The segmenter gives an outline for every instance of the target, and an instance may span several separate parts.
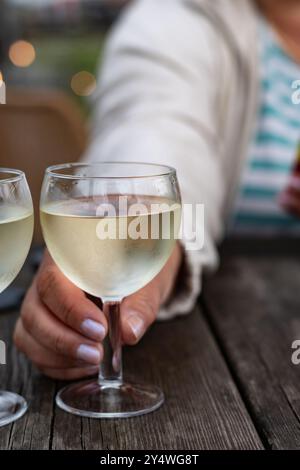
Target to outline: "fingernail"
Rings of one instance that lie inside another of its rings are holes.
[[[144,322],[142,318],[135,314],[129,317],[127,321],[134,335],[137,340],[141,338],[143,335],[145,331],[145,326]]]
[[[87,319],[82,322],[81,327],[81,331],[86,335],[92,339],[96,340],[97,341],[101,341],[104,339],[106,332],[104,327],[102,324],[91,319]]]
[[[83,344],[82,344],[78,347],[77,352],[77,358],[88,363],[95,364],[99,364],[101,359],[101,355],[99,350],[91,346]]]
[[[99,371],[99,366],[93,366],[91,367],[87,367],[85,370],[87,375],[96,375]]]

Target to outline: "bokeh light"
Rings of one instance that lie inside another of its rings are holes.
[[[34,61],[36,57],[34,46],[29,42],[22,40],[20,40],[15,42],[10,46],[9,51],[9,57],[11,61],[15,66],[20,67],[29,67]]]
[[[74,93],[79,96],[88,96],[92,94],[95,90],[97,85],[95,76],[94,75],[86,71],[80,71],[73,76],[71,82],[71,87]]]
[[[2,72],[0,70],[0,86],[1,86],[4,80]]]

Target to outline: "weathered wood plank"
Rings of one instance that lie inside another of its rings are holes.
[[[154,413],[137,418],[122,420],[89,420],[71,416],[59,410],[55,411],[53,442],[53,448],[58,449],[179,449],[256,449],[262,446],[218,349],[198,310],[188,317],[163,324],[155,325],[140,344],[127,350],[124,358],[126,371],[137,379],[161,385],[166,395],[166,402],[162,408]]]
[[[300,257],[283,255],[271,256],[270,253],[263,255],[263,248],[259,256],[239,255],[224,256],[221,268],[215,276],[206,282],[203,299],[208,320],[219,341],[237,382],[241,393],[265,445],[274,449],[300,449],[300,366],[293,365],[291,361],[291,345],[294,339],[300,339]]]
[[[13,424],[0,429],[0,449],[181,449],[255,449],[262,448],[261,442],[214,339],[201,312],[198,310],[187,317],[154,326],[139,345],[125,351],[125,370],[137,379],[161,385],[166,395],[166,402],[162,408],[154,413],[142,417],[124,420],[96,420],[82,419],[59,410],[54,403],[55,393],[58,386],[55,382],[40,375],[22,355],[17,354],[11,340],[16,314],[0,312],[0,337],[8,343],[8,366],[0,366],[0,387],[22,393],[30,403],[29,412],[20,420]]]
[[[18,354],[12,344],[12,334],[13,328],[16,318],[16,314],[9,313],[5,314],[1,313],[0,318],[0,338],[5,341],[7,346],[7,364],[0,366],[0,387],[9,390],[19,393],[25,397],[30,406],[30,412],[25,414],[23,418],[10,425],[0,428],[0,449],[48,449],[50,445],[52,416],[53,412],[53,399],[55,383],[37,373],[23,355]]]

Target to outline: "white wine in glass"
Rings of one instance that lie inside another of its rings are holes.
[[[25,259],[26,259],[32,238],[33,220],[33,212],[24,207],[4,203],[0,205],[0,258],[1,262],[0,267],[0,294],[8,287],[18,274],[23,265]]]
[[[33,207],[30,192],[25,175],[22,171],[0,168],[0,294],[8,287],[15,278],[21,269],[27,256],[31,244],[33,232],[34,219],[33,214]],[[0,390],[0,427],[10,423],[21,417],[27,411],[27,405],[25,400],[17,394]]]
[[[51,256],[65,276],[86,293],[102,301],[104,313],[109,324],[109,332],[104,342],[104,358],[101,364],[98,380],[85,381],[65,387],[57,396],[57,404],[66,411],[83,416],[104,418],[137,416],[154,410],[163,403],[163,394],[158,387],[124,382],[122,373],[120,315],[120,304],[124,298],[145,286],[159,273],[172,253],[178,236],[181,219],[181,200],[175,170],[166,166],[132,163],[101,163],[89,164],[79,163],[50,167],[46,172],[41,195],[41,221],[44,237]]]
[[[144,211],[138,216],[118,215],[118,208],[114,200],[112,204],[116,211],[116,217],[103,217],[96,214],[102,199],[88,198],[56,203],[50,203],[41,208],[41,221],[46,242],[53,258],[65,275],[76,285],[86,292],[96,297],[112,301],[118,298],[123,298],[135,292],[152,280],[169,258],[174,246],[174,242],[179,231],[181,216],[181,205],[159,197],[145,198],[144,203],[139,197],[139,205],[143,205]],[[170,231],[164,239],[161,228],[164,220]],[[112,227],[116,234],[114,238],[104,231],[105,227]],[[144,235],[144,237],[130,237],[130,228],[138,234]],[[151,238],[151,231],[158,234],[156,238]],[[101,237],[102,232],[107,234],[107,238]],[[129,194],[127,201],[134,200]],[[127,235],[120,239],[119,233]],[[156,208],[151,211],[151,204]]]

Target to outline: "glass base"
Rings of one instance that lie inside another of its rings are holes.
[[[0,391],[0,427],[8,424],[13,422],[22,417],[27,410],[27,404],[23,397],[17,394],[5,391]]]
[[[163,393],[159,388],[155,386],[132,384],[124,383],[120,385],[114,385],[100,386],[98,381],[94,379],[80,382],[65,387],[57,394],[56,401],[57,405],[63,410],[76,415],[92,418],[125,418],[137,416],[152,412],[161,406],[164,401],[164,397]]]

